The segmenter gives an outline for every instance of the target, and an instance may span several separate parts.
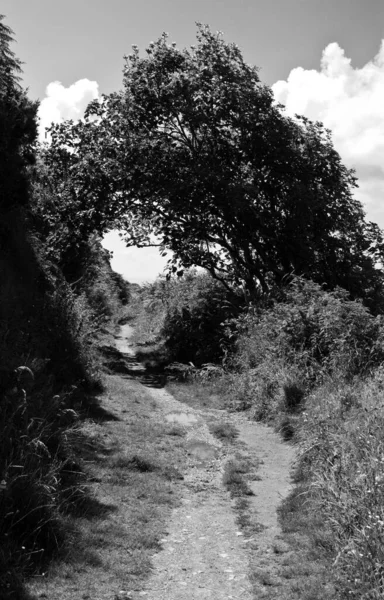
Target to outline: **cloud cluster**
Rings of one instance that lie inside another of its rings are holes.
[[[98,82],[86,79],[81,79],[66,88],[60,82],[56,81],[49,84],[46,89],[46,96],[42,101],[40,105],[38,114],[40,119],[39,132],[39,137],[42,142],[46,138],[45,131],[52,123],[58,123],[64,120],[69,119],[77,120],[83,117],[85,109],[89,102],[99,97]]]
[[[375,58],[361,68],[353,68],[350,59],[346,57],[343,49],[336,43],[329,44],[323,52],[319,70],[308,70],[298,67],[292,70],[286,81],[279,81],[272,86],[276,100],[285,105],[288,114],[302,114],[313,120],[322,121],[332,132],[335,147],[348,167],[355,168],[359,181],[359,189],[355,195],[364,203],[368,218],[377,222],[384,228],[384,39]]]

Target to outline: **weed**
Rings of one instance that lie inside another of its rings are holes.
[[[143,473],[148,472],[152,472],[158,469],[159,465],[151,458],[141,455],[136,455],[131,456],[121,456],[116,459],[113,463],[113,467],[123,469],[135,470]]]
[[[183,437],[186,435],[186,431],[185,430],[182,426],[177,425],[173,425],[167,430],[168,435],[173,436]]]
[[[223,477],[223,483],[230,493],[232,497],[246,496],[250,496],[254,495],[247,482],[245,475],[249,473],[250,469],[248,462],[236,460],[229,460],[225,466]]]
[[[228,422],[221,422],[215,423],[210,424],[210,429],[211,433],[215,435],[218,439],[227,441],[232,442],[238,437],[239,433],[236,427],[232,423]]]
[[[252,582],[256,582],[262,586],[273,587],[277,587],[281,585],[281,583],[278,578],[264,569],[259,568],[252,570],[251,579]]]

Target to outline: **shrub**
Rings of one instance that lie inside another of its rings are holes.
[[[255,314],[247,313],[240,324],[247,338],[240,338],[239,349],[243,346],[248,355],[248,362],[259,363],[266,353],[268,357],[281,357],[300,366],[309,380],[325,374],[340,372],[346,378],[364,374],[382,361],[384,357],[384,335],[383,320],[381,316],[373,317],[360,301],[349,301],[347,292],[341,289],[331,292],[324,291],[320,286],[312,282],[297,278],[288,286],[283,302],[276,302],[272,308],[262,310]]]
[[[165,300],[166,310],[162,333],[166,340],[166,344],[174,360],[185,362],[192,362],[198,366],[206,363],[220,361],[224,355],[224,321],[238,312],[239,300],[235,294],[231,294],[225,287],[207,274],[190,271],[180,279],[169,282]]]
[[[62,384],[74,383],[80,381],[86,384],[89,388],[100,387],[100,382],[98,372],[99,367],[92,344],[97,330],[94,315],[90,309],[86,298],[84,294],[77,296],[66,282],[58,283],[54,292],[46,298],[44,318],[47,330],[47,345],[46,354],[50,359],[57,381]]]
[[[289,411],[303,402],[305,393],[331,376],[351,382],[354,377],[367,375],[384,360],[384,329],[382,316],[373,317],[360,301],[349,301],[347,292],[339,289],[329,293],[313,282],[297,278],[287,287],[281,300],[266,308],[253,307],[227,326],[229,331],[235,329],[237,337],[236,350],[232,357],[231,364],[234,374],[233,387],[252,400],[258,414],[274,414],[283,408]]]
[[[80,265],[78,272],[78,281],[75,282],[74,287],[78,295],[84,294],[87,299],[92,310],[99,321],[116,321],[121,317],[122,307],[126,305],[130,297],[129,284],[121,275],[112,271],[110,263],[110,253],[102,247],[101,242],[98,236],[91,236],[87,243],[82,250]]]
[[[189,270],[181,277],[168,279],[159,277],[153,284],[146,284],[134,294],[130,309],[135,318],[136,337],[143,343],[157,343],[163,339],[168,362],[191,363],[197,367],[205,365],[204,373],[207,377],[214,374],[214,364],[220,361],[226,356],[228,341],[225,335],[225,320],[239,313],[240,298],[206,273]]]

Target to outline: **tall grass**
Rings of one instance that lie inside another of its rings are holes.
[[[86,493],[85,477],[68,432],[76,428],[96,392],[102,389],[100,365],[95,346],[98,332],[122,305],[118,293],[118,284],[110,288],[108,299],[110,310],[105,310],[105,303],[92,303],[93,284],[104,288],[107,298],[108,276],[111,272],[107,265],[94,283],[90,274],[84,273],[83,289],[69,284],[57,268],[39,259],[32,245],[19,233],[12,241],[14,253],[0,259],[0,522],[0,596],[2,600],[28,598],[23,591],[23,579],[28,575],[44,570],[47,562],[65,546],[68,535],[66,524],[66,514],[80,506]],[[34,383],[28,386],[18,383],[14,371],[19,366],[29,367],[34,375]],[[29,272],[23,276],[27,264]]]
[[[343,598],[368,598],[373,600],[384,597],[384,451],[383,429],[384,425],[383,374],[379,369],[376,374],[362,382],[355,382],[350,385],[332,382],[319,388],[308,398],[306,411],[302,416],[299,429],[302,450],[299,468],[309,487],[314,510],[319,510],[332,530],[332,556],[334,563],[334,572]]]
[[[229,375],[228,402],[234,409],[249,408],[254,418],[272,420],[287,439],[293,438],[299,443],[299,458],[296,476],[308,510],[322,518],[324,525],[324,540],[319,534],[313,544],[323,543],[338,598],[377,600],[384,596],[384,404],[383,399],[384,377],[381,365],[384,359],[384,329],[382,316],[373,317],[361,303],[350,301],[343,289],[328,293],[315,284],[298,279],[293,282],[279,302],[268,308],[252,309],[236,320],[237,345]],[[295,510],[300,510],[302,503],[298,502]]]
[[[66,537],[61,515],[67,502],[67,492],[68,486],[64,476],[66,465],[71,458],[70,450],[65,446],[65,431],[67,427],[65,398],[53,397],[50,385],[24,395],[17,391],[10,390],[0,398],[0,434],[2,442],[0,452],[0,535],[2,541],[0,555],[0,598],[13,598],[16,583],[19,588],[24,576],[40,570],[48,559],[60,551]]]

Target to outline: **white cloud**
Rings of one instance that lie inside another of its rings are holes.
[[[313,120],[322,121],[333,133],[334,145],[346,165],[356,169],[360,186],[355,195],[364,203],[368,218],[384,226],[384,39],[375,58],[361,68],[353,68],[350,59],[346,57],[343,49],[336,43],[329,44],[323,52],[319,70],[308,70],[298,67],[292,70],[286,81],[279,81],[272,86],[276,99],[286,106],[288,114],[303,114]]]
[[[86,79],[81,79],[66,88],[59,81],[51,82],[46,89],[46,96],[41,102],[38,114],[40,119],[39,132],[39,137],[42,142],[45,138],[45,129],[53,123],[58,123],[64,120],[69,119],[77,120],[83,117],[86,108],[89,102],[99,97],[98,82]]]

